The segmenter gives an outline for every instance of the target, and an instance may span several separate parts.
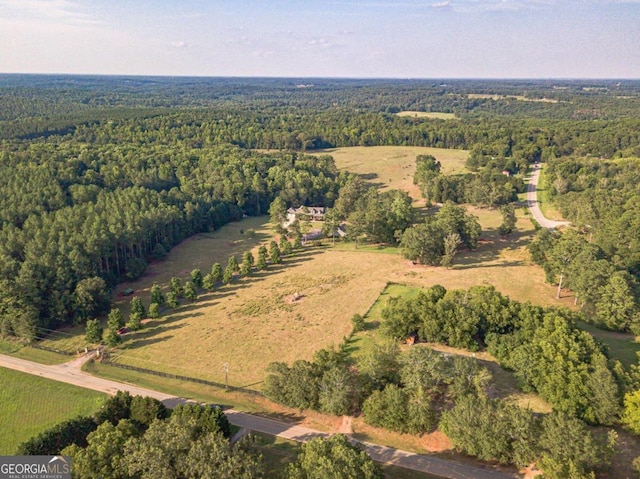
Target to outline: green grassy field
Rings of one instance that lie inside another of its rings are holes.
[[[70,361],[73,357],[30,347],[20,344],[0,339],[0,354],[7,354],[15,357],[49,365],[57,364],[61,364],[65,362]]]
[[[578,322],[578,328],[588,332],[598,340],[602,342],[606,347],[611,358],[618,359],[627,369],[633,364],[638,364],[638,353],[640,353],[640,343],[636,341],[636,337],[629,333],[621,333],[603,330],[584,322]]]
[[[409,192],[413,199],[417,201],[421,198],[419,188],[413,184],[413,176],[415,172],[415,160],[417,155],[432,155],[441,162],[443,173],[450,174],[465,172],[465,164],[469,151],[461,150],[422,147],[394,146],[376,146],[374,147],[345,147],[314,151],[313,154],[328,154],[333,157],[338,168],[344,170],[361,175],[371,183],[379,186],[383,189],[401,189]]]
[[[100,407],[106,395],[86,389],[6,369],[0,368],[0,428],[0,454],[5,455],[14,454],[18,445],[22,442],[50,427],[64,420],[81,415],[91,415]]]
[[[408,111],[402,111],[397,113],[397,116],[403,117],[422,118],[429,118],[450,120],[451,119],[457,119],[457,117],[454,113],[434,112],[409,111]]]
[[[524,96],[520,95],[509,95],[487,94],[472,94],[474,93],[466,95],[471,99],[490,99],[497,100],[508,99],[512,99],[520,101],[530,102],[553,103],[558,103],[558,100],[554,99],[543,98],[539,99],[533,98],[528,98]]]

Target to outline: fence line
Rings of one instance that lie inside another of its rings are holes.
[[[241,387],[227,385],[213,381],[185,376],[172,374],[128,365],[111,361],[109,358],[103,356],[102,363],[119,368],[168,378],[188,381],[229,390],[257,396],[263,396],[262,392]]]
[[[35,343],[29,344],[30,345],[28,346],[36,349],[39,349],[55,353],[70,356],[74,356],[78,353],[67,351],[61,350],[54,348],[52,348]]]

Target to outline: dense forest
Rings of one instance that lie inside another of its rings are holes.
[[[1,75],[0,80],[0,328],[3,334],[38,338],[40,328],[52,329],[103,313],[105,289],[124,279],[140,277],[150,259],[163,257],[172,246],[194,233],[213,229],[245,215],[263,215],[277,196],[288,206],[333,205],[340,189],[349,183],[349,175],[338,172],[330,157],[311,157],[305,153],[322,147],[362,145],[407,145],[470,149],[468,165],[473,174],[450,178],[431,170],[418,179],[427,200],[473,203],[492,207],[512,201],[523,188],[521,176],[506,177],[500,172],[524,173],[533,161],[550,161],[550,174],[560,176],[554,187],[569,218],[590,226],[590,233],[616,268],[638,275],[632,188],[633,162],[621,163],[620,158],[640,156],[639,87],[635,82],[443,81],[235,79]],[[395,116],[401,109],[456,113],[456,120]],[[603,225],[603,205],[612,203],[604,192],[611,187],[623,189],[614,199],[616,226]],[[627,241],[611,241],[614,226]],[[596,195],[588,201],[573,201],[576,194]],[[395,241],[393,228],[380,239]],[[577,205],[588,205],[590,211],[571,211]]]

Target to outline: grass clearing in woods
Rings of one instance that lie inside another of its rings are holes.
[[[431,155],[441,162],[443,173],[450,174],[466,172],[465,163],[469,153],[467,150],[461,150],[425,147],[397,146],[374,146],[372,147],[348,147],[317,150],[310,153],[316,155],[327,154],[333,157],[339,169],[361,175],[369,182],[379,186],[383,189],[401,189],[407,191],[415,201],[421,200],[420,188],[413,184],[413,178],[415,171],[415,160],[417,155]]]
[[[409,111],[408,111],[402,111],[395,114],[400,117],[423,118],[442,119],[446,120],[459,119],[454,113],[436,112]]]

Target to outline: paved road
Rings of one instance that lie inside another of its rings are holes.
[[[133,395],[140,395],[156,398],[170,407],[187,402],[187,400],[160,392],[93,376],[81,370],[81,366],[90,358],[90,354],[60,365],[45,365],[0,354],[0,366],[102,392],[113,395],[119,390],[127,390]],[[519,475],[510,475],[489,469],[482,469],[472,466],[444,460],[431,456],[412,453],[384,446],[367,443],[361,443],[372,458],[377,461],[392,464],[413,470],[425,472],[450,479],[513,479]],[[300,442],[304,442],[317,437],[325,437],[329,434],[299,426],[281,422],[228,409],[224,411],[231,424],[254,431]]]
[[[567,221],[555,221],[547,219],[541,212],[537,198],[537,187],[541,169],[541,165],[538,163],[534,163],[532,172],[527,189],[527,203],[534,219],[544,228],[553,229],[561,226],[565,226],[571,223]]]

